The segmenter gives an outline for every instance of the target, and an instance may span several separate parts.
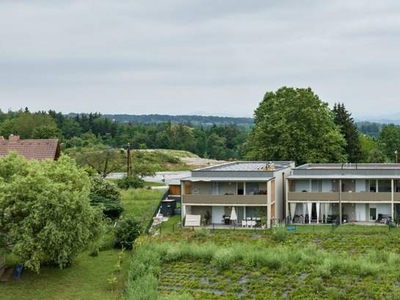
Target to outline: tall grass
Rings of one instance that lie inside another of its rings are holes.
[[[400,264],[400,255],[394,252],[370,250],[363,254],[351,256],[346,253],[328,251],[321,249],[314,244],[308,244],[303,247],[294,247],[287,245],[273,246],[269,247],[262,244],[255,243],[249,244],[234,242],[222,245],[211,242],[189,242],[163,242],[158,239],[147,238],[143,244],[137,247],[132,261],[127,290],[126,299],[148,299],[145,294],[133,291],[147,291],[150,298],[157,294],[157,285],[155,280],[162,271],[162,265],[166,263],[173,263],[179,261],[201,261],[222,274],[229,272],[235,274],[238,268],[245,272],[252,272],[263,269],[284,274],[311,274],[310,279],[313,285],[322,287],[324,282],[334,277],[353,275],[357,278],[374,278],[383,272],[397,275]],[[342,291],[332,287],[328,289],[324,287],[326,295],[330,295],[333,299],[341,297]],[[167,296],[163,296],[161,299],[169,299]],[[172,295],[170,299],[174,299]]]
[[[142,221],[142,223],[147,225],[148,220],[150,220],[155,210],[159,203],[161,198],[165,191],[166,190],[156,190],[146,189],[134,189],[122,190],[121,193],[124,210],[123,214],[132,216]]]

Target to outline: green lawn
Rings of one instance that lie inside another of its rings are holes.
[[[123,215],[128,215],[133,216],[137,218],[146,226],[153,214],[160,201],[161,197],[165,193],[166,189],[158,189],[154,190],[150,189],[130,189],[122,192],[122,201],[124,208]]]
[[[113,272],[118,256],[119,250],[109,250],[105,251],[101,251],[97,257],[92,257],[85,253],[76,259],[71,267],[61,270],[57,268],[42,267],[40,274],[33,273],[32,271],[24,270],[19,280],[13,279],[7,282],[0,282],[1,299],[38,300],[48,299],[61,300],[68,300],[83,299],[87,300],[110,299],[120,299],[123,288],[125,284],[130,257],[130,253],[126,253],[122,266],[121,272],[116,276],[118,281],[116,292],[112,292],[108,280]]]

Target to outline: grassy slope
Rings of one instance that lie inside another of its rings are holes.
[[[146,226],[148,221],[150,220],[154,211],[159,203],[162,196],[165,192],[165,189],[156,190],[144,189],[132,190],[122,191],[122,195],[124,208],[124,211],[123,215],[131,215],[137,217],[141,221],[144,226]]]

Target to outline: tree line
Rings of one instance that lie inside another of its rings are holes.
[[[365,163],[374,162],[395,162],[396,152],[400,150],[400,126],[393,124],[380,124],[369,122],[356,123],[343,103],[337,102],[332,109],[309,88],[282,87],[276,91],[268,91],[254,112],[253,126],[241,124],[248,118],[239,118],[237,123],[223,123],[234,119],[221,119],[219,124],[204,124],[205,119],[195,118],[197,126],[186,119],[173,118],[169,119],[163,115],[149,115],[145,123],[126,121],[126,115],[111,115],[122,117],[118,121],[97,113],[65,115],[53,110],[37,112],[30,112],[28,108],[17,111],[0,112],[0,134],[6,137],[11,134],[19,135],[23,138],[47,138],[56,137],[60,139],[63,149],[127,149],[165,149],[186,150],[205,158],[224,160],[232,159],[253,160],[292,160],[299,164],[310,162],[334,163],[339,162]],[[187,120],[187,122],[175,122],[178,120]]]
[[[7,137],[12,134],[19,135],[22,139],[59,138],[64,150],[70,148],[100,147],[105,146],[116,149],[124,148],[128,145],[133,149],[165,149],[186,150],[203,157],[218,159],[238,159],[243,156],[242,147],[250,130],[248,126],[243,126],[233,123],[194,126],[190,124],[180,123],[175,123],[171,121],[150,123],[147,124],[115,121],[98,113],[78,114],[70,117],[54,110],[34,112],[30,112],[27,107],[25,110],[0,112],[0,135]]]

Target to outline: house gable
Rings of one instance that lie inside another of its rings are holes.
[[[22,139],[18,136],[11,136],[7,140],[0,136],[0,156],[7,156],[11,152],[15,152],[23,156],[27,159],[33,159],[41,161],[48,159],[55,160],[59,159],[60,153],[60,145],[58,139]]]

